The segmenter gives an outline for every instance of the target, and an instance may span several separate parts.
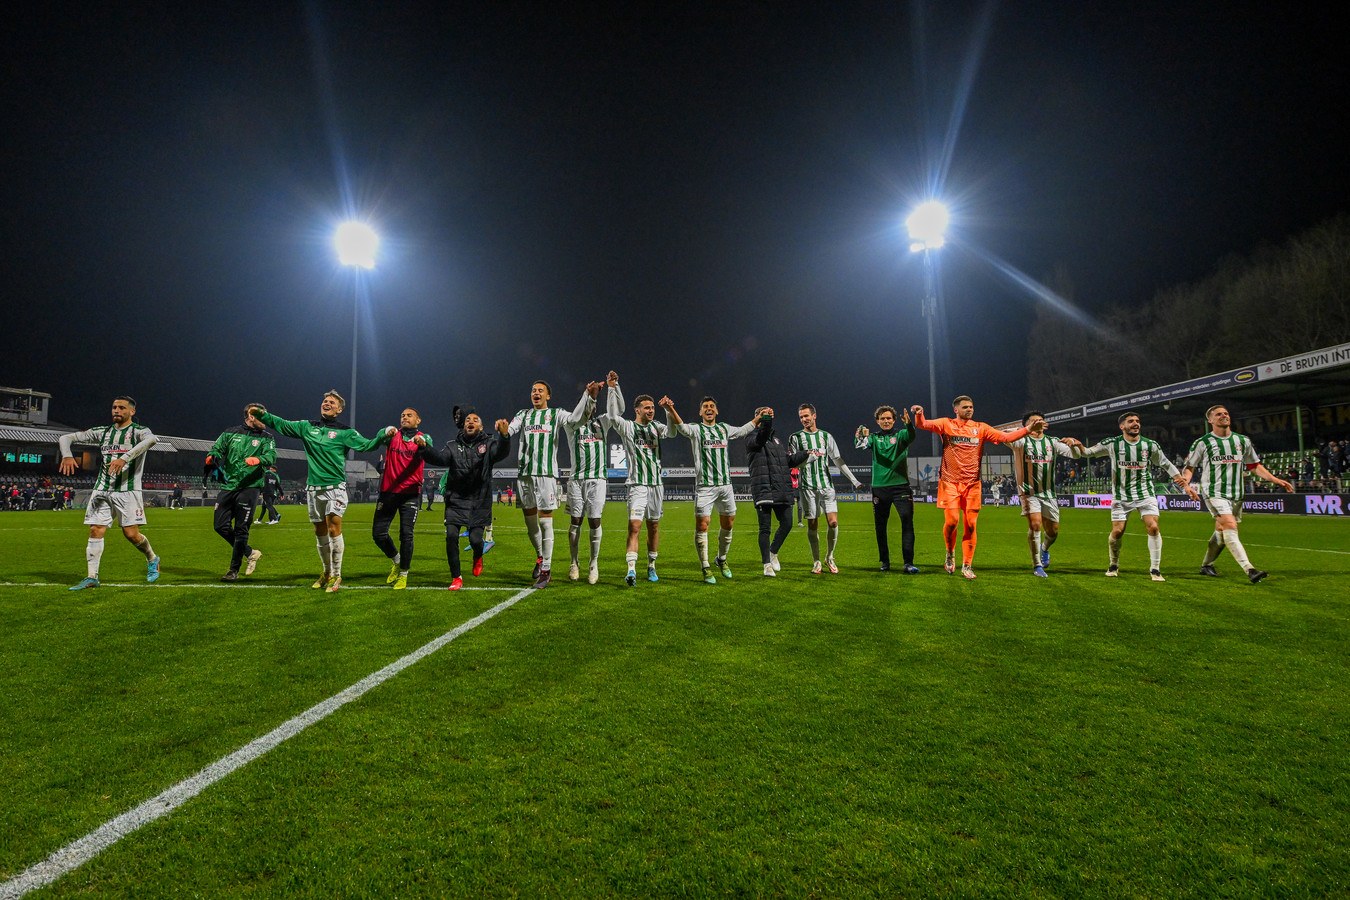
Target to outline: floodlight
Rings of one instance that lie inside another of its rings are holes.
[[[944,243],[944,232],[949,222],[949,215],[945,207],[937,201],[929,201],[917,207],[905,221],[912,243],[910,249],[915,252],[940,248]]]
[[[336,232],[334,241],[340,262],[344,265],[351,265],[373,270],[375,263],[375,256],[379,243],[379,238],[369,225],[358,221],[348,221],[339,226]]]

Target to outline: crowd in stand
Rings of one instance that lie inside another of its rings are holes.
[[[70,507],[74,498],[74,488],[66,485],[54,485],[47,478],[38,483],[12,483],[4,485],[1,499],[5,510],[33,510],[49,505],[41,501],[49,501],[50,509],[65,509]]]

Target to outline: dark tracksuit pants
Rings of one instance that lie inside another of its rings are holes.
[[[402,493],[381,492],[378,498],[372,526],[372,537],[377,545],[391,561],[398,554],[400,569],[410,570],[413,553],[415,524],[420,507],[421,491],[416,490]],[[395,546],[390,536],[390,526],[396,514],[399,518],[399,546]]]
[[[872,486],[874,521],[880,561],[884,565],[889,566],[890,560],[887,527],[892,505],[899,514],[902,530],[902,552],[905,565],[913,565],[915,537],[913,519],[913,506],[912,491],[909,485],[877,486]]]
[[[769,564],[771,553],[776,554],[792,531],[793,523],[790,513],[792,508],[789,504],[774,505],[766,504],[756,506],[759,528],[758,539],[763,565]],[[771,541],[770,536],[772,520],[775,516],[779,522]]]
[[[260,492],[258,488],[247,488],[240,490],[226,490],[217,494],[214,513],[214,529],[221,537],[232,545],[233,551],[229,570],[237,573],[243,560],[251,551],[248,541],[250,528],[256,513]]]

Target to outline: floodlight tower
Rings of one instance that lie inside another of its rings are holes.
[[[925,295],[922,310],[927,323],[927,336],[930,390],[929,416],[937,414],[934,332],[937,298],[933,252],[945,244],[944,232],[949,222],[949,213],[939,201],[928,201],[917,207],[905,221],[911,241],[910,251],[923,253]],[[932,434],[932,454],[937,457],[942,453],[938,434]]]
[[[341,265],[352,267],[354,275],[354,301],[351,384],[347,408],[348,423],[352,429],[356,429],[355,403],[356,395],[360,300],[363,292],[363,270],[373,270],[375,263],[375,257],[379,244],[379,238],[368,224],[354,220],[341,223],[335,234],[334,243]]]

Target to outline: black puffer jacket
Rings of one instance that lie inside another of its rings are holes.
[[[447,468],[448,474],[445,484],[445,522],[449,525],[458,525],[472,527],[487,527],[492,522],[492,466],[507,457],[511,441],[497,432],[480,431],[471,438],[461,429],[456,440],[449,442],[440,451],[428,446],[423,452],[427,461]]]
[[[755,505],[790,505],[795,501],[791,478],[791,468],[799,466],[811,457],[807,449],[790,454],[786,443],[778,440],[771,423],[760,425],[745,441],[749,465],[752,498]]]

